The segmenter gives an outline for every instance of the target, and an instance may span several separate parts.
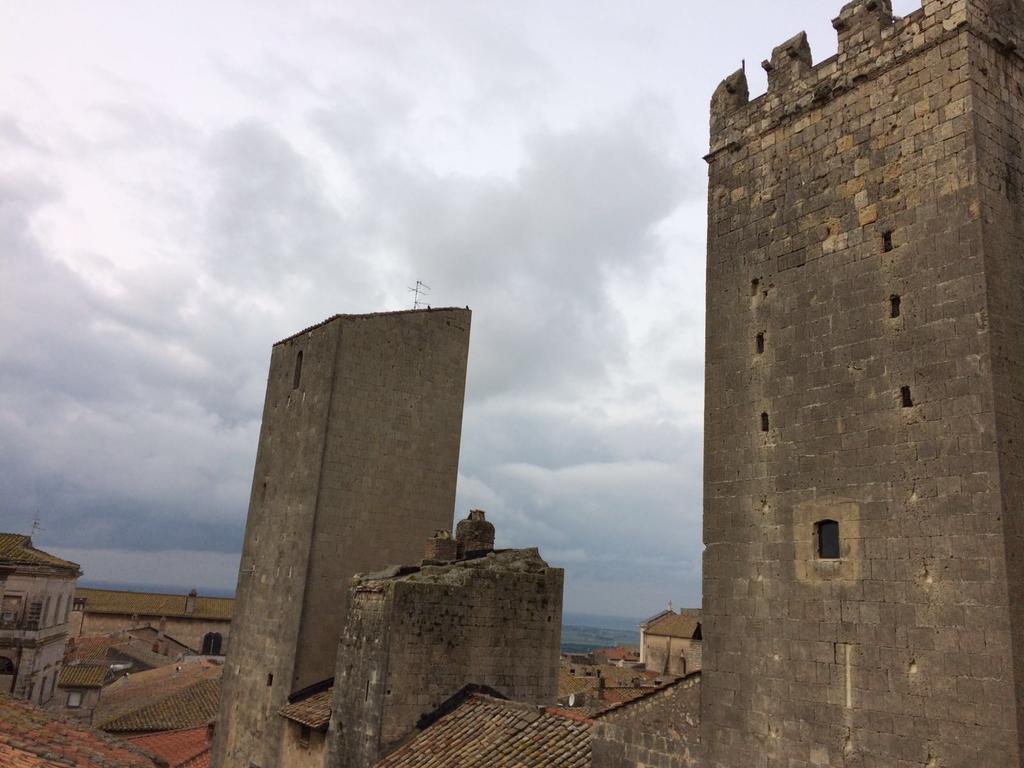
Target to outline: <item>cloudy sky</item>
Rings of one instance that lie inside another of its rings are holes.
[[[234,586],[271,343],[331,314],[408,308],[416,279],[431,285],[430,304],[472,306],[474,316],[457,510],[488,509],[503,546],[538,546],[552,563],[567,568],[566,609],[632,616],[699,601],[704,251],[708,98],[718,82],[747,59],[753,93],[765,89],[760,63],[775,45],[806,28],[817,61],[834,53],[837,0],[620,1],[347,0],[343,2],[0,2],[0,529],[27,532],[38,513],[37,543],[81,562],[90,579],[227,589]],[[898,0],[897,13],[911,12],[920,0]]]

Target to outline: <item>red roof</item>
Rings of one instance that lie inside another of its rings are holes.
[[[79,723],[39,709],[25,702],[0,694],[0,764],[6,768],[156,768],[167,764],[137,746],[124,742]]]
[[[130,738],[129,741],[166,760],[171,768],[198,765],[197,759],[204,756],[209,759],[210,746],[207,727],[161,732]]]

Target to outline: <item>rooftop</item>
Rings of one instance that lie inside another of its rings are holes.
[[[476,572],[483,570],[494,571],[511,571],[525,573],[541,573],[547,570],[549,566],[540,556],[536,548],[520,549],[496,550],[479,557],[471,557],[442,564],[425,564],[421,566],[394,566],[383,571],[367,574],[358,574],[353,578],[362,586],[370,587],[382,582],[417,582],[438,583],[455,585],[462,584]]]
[[[165,760],[171,768],[182,768],[198,765],[197,761],[205,756],[208,765],[210,749],[209,731],[206,726],[194,728],[157,733],[133,737],[127,740]]]
[[[58,688],[101,688],[106,680],[110,667],[106,664],[87,663],[70,665],[62,667],[58,679]]]
[[[29,536],[12,533],[0,533],[0,565],[15,565],[45,567],[61,570],[74,575],[80,575],[80,566],[75,563],[56,557],[34,547]]]
[[[426,314],[434,312],[470,312],[468,305],[467,307],[447,307],[399,310],[388,312],[378,312],[362,314],[335,314],[313,325],[303,329],[275,343],[275,346],[285,343],[328,324],[338,319],[359,320],[387,316],[395,316],[417,314]]]
[[[102,729],[111,733],[166,731],[207,726],[216,719],[220,695],[220,679],[199,681],[151,704],[102,723]]]
[[[334,691],[333,685],[325,690],[319,691],[301,700],[293,702],[281,709],[279,713],[282,717],[312,728],[320,730],[326,729],[329,723],[331,714],[331,703]]]
[[[106,686],[94,717],[94,722],[105,730],[129,731],[174,730],[207,724],[203,717],[210,711],[210,687],[193,691],[182,698],[173,698],[199,682],[219,682],[222,667],[203,658],[164,666],[124,677]],[[215,700],[211,711],[217,710]],[[164,725],[158,728],[154,724]]]
[[[205,619],[231,621],[234,598],[196,596],[193,613],[186,612],[186,595],[96,589],[79,587],[75,592],[75,599],[86,599],[85,613],[115,614],[131,616],[142,616]]]
[[[699,619],[687,615],[670,613],[646,626],[645,631],[647,635],[653,635],[692,639],[700,639],[701,624]]]
[[[504,701],[481,695],[474,695],[452,712],[444,716],[403,746],[379,762],[375,768],[464,768],[589,768],[591,761],[590,739],[591,721],[559,714],[541,707]]]
[[[84,725],[36,708],[31,705],[0,693],[0,764],[8,768],[166,768],[167,763],[148,753],[138,746],[124,742]]]

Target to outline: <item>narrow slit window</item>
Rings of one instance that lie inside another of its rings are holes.
[[[898,318],[901,313],[901,296],[894,294],[890,298],[890,316],[893,318]]]
[[[883,252],[891,252],[893,249],[893,235],[892,231],[885,231],[883,234]]]
[[[293,378],[293,389],[298,389],[300,385],[301,380],[303,357],[303,352],[300,350],[297,354],[295,364]]]
[[[768,414],[766,412],[761,414],[761,432],[768,432],[770,427],[769,418]]]
[[[763,354],[765,350],[765,335],[762,331],[756,335],[756,350],[757,354]]]
[[[824,520],[816,523],[817,554],[820,559],[840,559],[840,539],[839,522],[832,520]]]
[[[268,672],[266,685],[269,686],[267,687],[272,686],[273,682],[273,673],[269,673]]]
[[[759,288],[759,279],[755,278],[751,280],[751,296],[756,298]]]
[[[901,399],[902,407],[907,408],[913,407],[913,401],[910,388],[909,386],[901,386]]]

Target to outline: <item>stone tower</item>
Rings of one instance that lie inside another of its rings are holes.
[[[471,316],[468,309],[440,309],[354,316],[337,316],[274,345],[238,583],[231,643],[224,670],[221,706],[213,754],[215,768],[276,768],[283,721],[277,714],[291,693],[332,676],[346,609],[349,581],[353,574],[377,570],[389,564],[417,560],[430,533],[451,526],[454,508]]]
[[[1024,42],[1021,3],[990,0],[930,0],[907,18],[893,19],[889,0],[859,0],[843,7],[836,21],[839,55],[815,65],[803,34],[776,48],[767,62],[768,93],[750,102],[742,71],[726,79],[714,94],[711,110],[707,316],[702,737],[709,768],[883,767],[888,768],[1020,768],[1024,701],[1024,256],[1022,141],[1024,134]]]

